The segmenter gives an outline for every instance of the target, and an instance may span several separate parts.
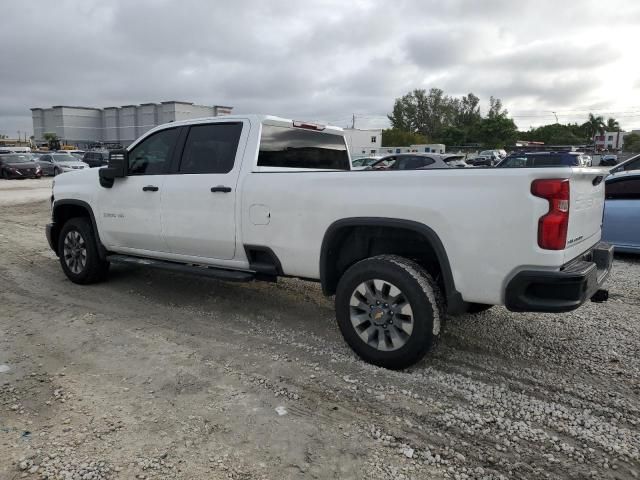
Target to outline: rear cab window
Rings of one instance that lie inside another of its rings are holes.
[[[264,167],[264,171],[285,169],[308,170],[350,170],[350,162],[346,144],[342,135],[313,129],[263,124],[257,166]]]

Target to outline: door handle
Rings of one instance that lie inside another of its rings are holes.
[[[147,185],[142,188],[143,191],[151,191],[155,192],[159,190],[160,189],[156,186],[152,185]]]
[[[219,185],[220,186],[212,187],[211,188],[211,192],[217,192],[228,193],[232,191],[231,187]]]

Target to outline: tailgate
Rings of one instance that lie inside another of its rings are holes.
[[[570,196],[569,221],[567,237],[567,246],[565,252],[565,261],[571,260],[600,240],[604,206],[604,179],[608,172],[592,168],[574,168],[570,180]]]

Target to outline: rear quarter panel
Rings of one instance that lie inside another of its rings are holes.
[[[537,221],[548,209],[548,202],[530,194],[531,181],[537,178],[556,178],[560,175],[571,176],[571,168],[553,169],[451,169],[418,171],[282,172],[246,174],[242,187],[240,237],[245,244],[270,246],[281,261],[285,274],[319,279],[319,260],[323,237],[329,226],[337,220],[356,217],[379,217],[412,220],[425,224],[436,232],[446,249],[456,287],[466,301],[498,304],[503,303],[503,291],[509,279],[520,270],[529,267],[554,270],[564,264],[564,252],[542,250],[537,245]],[[249,214],[253,205],[268,213],[269,223],[256,225]]]

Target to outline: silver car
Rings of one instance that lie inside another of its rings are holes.
[[[404,153],[389,155],[384,157],[367,167],[368,170],[409,170],[426,169],[451,168],[443,158],[448,155],[420,153],[415,153]]]
[[[89,166],[72,155],[64,153],[54,153],[50,154],[43,154],[37,161],[41,168],[44,175],[57,175],[66,172],[80,169],[89,168]]]

